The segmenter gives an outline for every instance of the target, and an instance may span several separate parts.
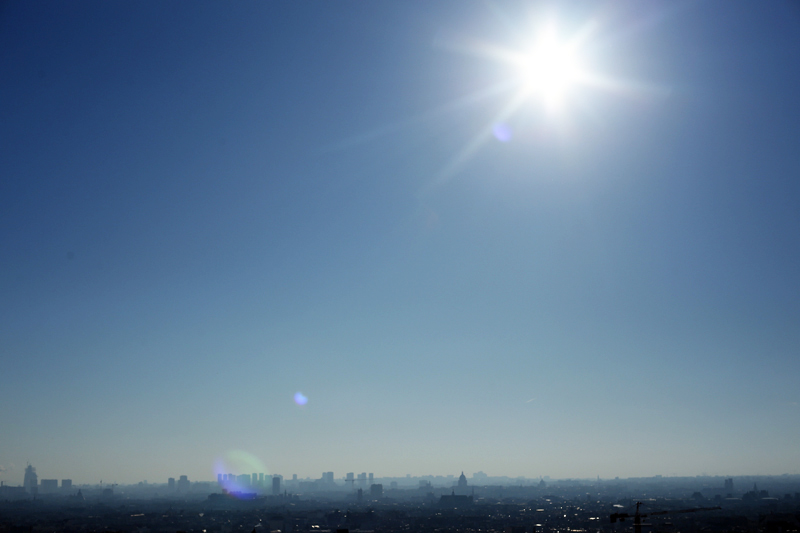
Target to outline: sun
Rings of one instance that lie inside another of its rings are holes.
[[[470,159],[488,142],[496,141],[507,143],[514,141],[516,128],[523,132],[531,120],[548,122],[551,130],[567,136],[583,113],[593,114],[591,93],[598,91],[614,93],[620,96],[630,96],[657,90],[649,85],[608,75],[596,69],[598,49],[602,49],[604,42],[596,40],[601,27],[592,18],[579,25],[569,24],[571,31],[561,33],[556,17],[548,19],[540,19],[540,24],[511,29],[511,43],[500,43],[464,37],[441,38],[438,43],[448,49],[493,62],[492,73],[496,66],[506,67],[496,82],[479,91],[459,100],[453,107],[472,105],[500,95],[496,110],[483,128],[477,131],[436,175],[425,189],[426,193],[437,188],[457,174]],[[536,113],[537,106],[546,113]]]
[[[553,109],[559,108],[569,93],[579,81],[582,68],[577,43],[560,39],[556,28],[552,24],[539,33],[538,37],[526,53],[521,53],[516,61],[522,86],[522,91],[528,96],[538,96],[548,108]]]

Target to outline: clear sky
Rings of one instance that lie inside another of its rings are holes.
[[[374,472],[377,476],[461,473],[565,477],[799,473],[800,449],[800,7],[782,2],[489,3],[459,2],[6,2],[0,9],[0,481],[21,484],[26,461],[43,477],[89,482],[163,482],[172,475],[208,481],[221,460],[237,470],[319,477],[322,472]]]

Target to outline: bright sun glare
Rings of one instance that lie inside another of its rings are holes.
[[[576,104],[585,111],[587,103],[580,95],[587,89],[610,91],[622,94],[643,90],[640,85],[612,78],[594,70],[590,64],[593,54],[590,47],[598,26],[591,20],[565,34],[560,31],[554,18],[536,27],[530,27],[525,31],[520,31],[518,35],[527,34],[530,38],[526,44],[511,48],[496,43],[475,41],[469,39],[447,43],[454,49],[510,66],[512,76],[485,91],[484,95],[502,94],[510,89],[511,95],[498,110],[492,120],[467,143],[437,175],[430,187],[435,187],[449,179],[487,142],[493,139],[503,142],[511,142],[514,137],[514,116],[530,103],[539,103],[548,114],[547,120],[553,124],[564,123],[570,119],[570,108]],[[478,101],[482,96],[463,100],[471,102]]]
[[[575,43],[563,42],[559,37],[555,27],[551,26],[542,31],[527,54],[521,54],[518,63],[525,93],[529,95],[538,95],[548,108],[556,108],[560,106],[569,91],[579,78],[579,73],[581,68]]]

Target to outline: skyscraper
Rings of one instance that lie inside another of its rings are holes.
[[[281,493],[280,492],[281,479],[278,475],[274,475],[272,479],[272,491],[273,495],[277,495]]]
[[[31,494],[36,494],[38,491],[38,477],[35,468],[28,464],[24,472],[24,481],[23,486],[26,491]]]

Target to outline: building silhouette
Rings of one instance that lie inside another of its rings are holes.
[[[42,493],[51,494],[57,492],[58,488],[58,479],[42,479],[40,482],[40,488]]]
[[[439,501],[439,505],[441,508],[452,509],[470,507],[474,504],[474,499],[472,495],[462,495],[456,494],[454,489],[451,495],[442,495]]]
[[[469,490],[467,481],[466,477],[462,470],[462,472],[457,482],[457,486],[454,489],[453,494],[458,495],[465,496],[469,494]]]
[[[26,492],[30,494],[37,494],[38,490],[38,477],[35,469],[32,465],[28,464],[25,470],[24,475],[24,479],[23,486]]]

